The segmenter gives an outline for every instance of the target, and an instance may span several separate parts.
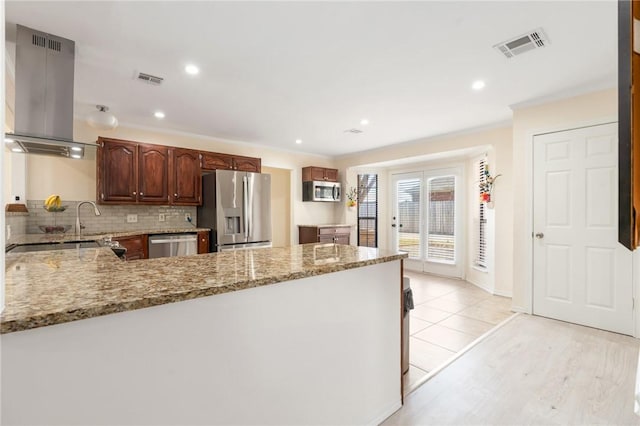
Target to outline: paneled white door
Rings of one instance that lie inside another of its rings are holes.
[[[626,334],[633,334],[632,275],[632,253],[617,242],[618,194],[617,123],[601,125],[541,135],[534,137],[533,180],[534,199],[533,204],[533,314]]]

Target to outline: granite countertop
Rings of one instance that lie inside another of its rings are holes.
[[[108,247],[6,254],[6,270],[5,309],[0,318],[0,333],[3,334],[120,312],[240,290],[406,258],[407,254],[371,248],[317,243],[289,247],[231,251],[190,256],[161,258],[127,262],[118,259]]]
[[[207,232],[211,230],[207,228],[200,228],[190,227],[188,228],[147,229],[119,232],[108,232],[85,234],[79,236],[74,233],[61,234],[49,233],[16,235],[6,242],[7,245],[15,244],[20,245],[28,244],[49,243],[72,241],[90,241],[99,240],[106,237],[110,237],[114,238],[138,235],[147,234],[187,233],[195,233],[203,231]]]

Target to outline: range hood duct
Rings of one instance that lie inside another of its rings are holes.
[[[20,146],[21,150],[27,153],[51,155],[78,158],[84,156],[85,147],[95,147],[96,145],[73,141],[74,65],[76,42],[18,25],[17,26],[16,51],[15,65],[16,69],[15,128],[14,133],[8,133],[4,136]]]

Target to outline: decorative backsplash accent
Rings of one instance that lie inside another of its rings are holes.
[[[121,232],[140,230],[188,227],[190,223],[185,220],[185,214],[191,215],[193,227],[196,227],[196,218],[197,208],[190,206],[167,206],[107,205],[98,205],[101,215],[96,217],[92,205],[82,205],[80,213],[81,221],[84,226],[83,233],[88,234],[96,233]],[[29,215],[20,217],[26,220],[25,233],[31,234],[44,233],[39,229],[39,225],[52,226],[58,226],[71,225],[69,232],[73,232],[76,218],[76,207],[80,201],[63,200],[62,204],[69,207],[64,211],[55,213],[48,212],[43,208],[44,200],[29,200],[27,204]],[[137,222],[127,222],[127,215],[137,215]],[[164,215],[164,221],[159,221],[160,215]]]

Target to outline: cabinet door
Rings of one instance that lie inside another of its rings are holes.
[[[99,144],[97,158],[97,175],[98,191],[97,198],[100,203],[117,203],[122,204],[137,202],[137,161],[138,157],[137,144],[128,142],[104,139],[100,139]]]
[[[147,235],[137,235],[135,236],[121,237],[117,238],[113,238],[114,241],[118,241],[122,247],[126,248],[127,250],[125,257],[126,260],[148,259],[148,239]]]
[[[138,201],[144,203],[169,205],[168,173],[169,157],[167,147],[158,145],[144,145],[140,144],[138,155],[139,160],[138,171]]]
[[[338,170],[336,169],[325,169],[325,180],[335,182],[337,182],[338,178]]]
[[[321,181],[325,180],[325,170],[324,168],[316,167],[311,167],[311,179],[314,181]]]
[[[233,170],[233,158],[229,155],[213,153],[209,152],[201,152],[202,157],[202,161],[201,166],[203,170],[214,170],[218,169],[227,170]]]
[[[186,149],[174,149],[171,156],[172,160],[172,170],[170,179],[172,190],[172,204],[177,205],[197,205],[201,204],[201,177],[199,152]]]
[[[310,226],[299,226],[299,244],[313,243],[318,242],[318,228]]]
[[[337,234],[335,237],[335,243],[339,244],[348,245],[349,245],[350,241],[350,235],[348,234]]]
[[[259,173],[261,172],[261,159],[257,158],[243,157],[233,157],[234,170]]]
[[[209,251],[209,232],[203,231],[199,232],[198,232],[197,236],[198,240],[198,254],[202,254],[210,252]]]

